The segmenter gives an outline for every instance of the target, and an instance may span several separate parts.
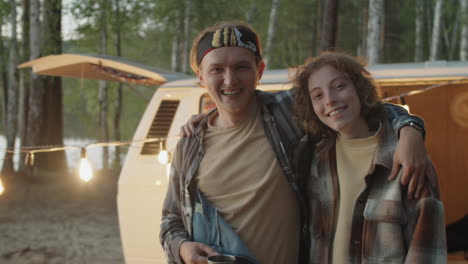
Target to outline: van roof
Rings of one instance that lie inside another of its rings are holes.
[[[433,62],[405,63],[382,64],[378,64],[368,67],[368,69],[376,81],[381,85],[389,85],[395,83],[405,84],[417,82],[417,83],[454,80],[467,78],[468,83],[468,61],[435,61]],[[294,67],[287,69],[266,70],[259,84],[281,84],[289,82],[296,70]],[[198,82],[198,78],[190,78],[166,83],[160,87],[197,87],[196,83]]]

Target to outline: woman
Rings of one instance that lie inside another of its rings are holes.
[[[439,199],[438,189],[427,185],[420,199],[408,200],[399,180],[389,182],[387,178],[391,171],[393,154],[398,140],[385,117],[385,111],[382,103],[378,97],[370,75],[355,58],[341,53],[326,53],[312,59],[299,68],[293,82],[297,90],[295,115],[311,138],[318,139],[314,144],[316,157],[312,162],[308,187],[312,219],[310,225],[311,239],[310,263],[446,263],[446,254],[443,206]]]

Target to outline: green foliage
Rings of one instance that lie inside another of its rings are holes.
[[[386,5],[385,8],[390,12],[386,12],[385,22],[385,26],[384,28],[385,32],[383,56],[383,61],[388,62],[411,62],[414,58],[414,44],[415,40],[414,36],[415,28],[415,23],[414,18],[416,15],[416,9],[415,11],[416,4],[415,0],[395,0],[391,1],[386,1]],[[389,11],[398,10],[400,12],[391,12]]]
[[[100,129],[98,121],[98,114],[99,106],[97,101],[98,93],[98,81],[88,80],[81,80],[69,78],[64,78],[64,94],[63,92],[65,137],[84,138],[90,138],[99,141]],[[121,135],[122,140],[131,139],[143,112],[147,106],[147,102],[124,84],[123,91],[123,111],[121,119],[121,126],[122,128]],[[117,84],[109,81],[109,110],[108,123],[112,125],[116,93],[117,95]],[[148,98],[154,93],[155,87],[142,87],[135,87]]]
[[[100,0],[76,0],[63,7],[63,12],[70,12],[78,23],[76,39],[63,41],[63,53],[78,53],[99,54],[100,24],[106,23],[108,30],[108,54],[117,55],[115,45],[117,28],[122,32],[122,57],[128,58],[166,70],[170,69],[173,36],[183,31],[186,0],[110,0],[106,1]],[[307,57],[317,54],[321,24],[321,9],[325,0],[282,0],[279,7],[276,34],[273,40],[272,54],[268,67],[272,69],[290,67],[303,63]],[[191,39],[204,28],[222,20],[249,20],[260,36],[262,40],[266,40],[272,0],[192,0],[192,7],[190,27]],[[99,82],[73,79],[64,79],[64,90],[65,132],[67,136],[86,136],[98,140],[99,136],[97,91]],[[385,7],[383,62],[405,62],[412,61],[414,57],[414,21],[416,0],[388,0]],[[368,0],[339,1],[337,50],[356,55],[363,55],[367,28],[367,18]],[[146,106],[146,102],[124,85],[124,95],[122,123],[122,139],[130,139]],[[445,0],[444,5],[444,30],[448,37],[448,45],[443,41],[443,55],[445,59],[456,58],[453,52],[458,49],[457,32],[461,29],[456,24],[459,6],[458,0]],[[425,14],[423,39],[425,59],[427,58],[430,43],[434,5],[433,1],[423,1]],[[117,86],[112,82],[109,87],[109,124],[112,123]],[[9,5],[7,0],[0,0],[0,22],[9,15]],[[150,96],[154,91],[155,87],[137,87],[141,92]],[[182,26],[176,32],[177,22]],[[106,14],[104,22],[102,19],[102,13]],[[116,12],[118,2],[120,12]]]
[[[368,0],[357,0],[355,1],[340,1],[338,22],[337,45],[337,50],[346,52],[355,55],[362,55],[364,52],[365,33],[367,28],[366,20],[368,9]]]
[[[272,52],[275,56],[271,56],[270,65],[267,66],[271,69],[278,68],[293,67],[303,63],[307,57],[313,55],[314,41],[319,39],[316,30],[317,22],[316,15],[316,1],[290,0],[292,1],[282,1],[280,5],[280,10],[278,17],[277,31],[273,43],[273,48]],[[259,12],[264,13],[266,22],[261,29],[261,36],[264,41],[267,37],[266,33],[268,28],[269,11],[271,7],[271,1],[267,1],[269,4],[265,10],[260,9]]]
[[[0,0],[0,24],[3,25],[5,24],[5,20],[9,17],[11,10],[11,6],[8,0]]]

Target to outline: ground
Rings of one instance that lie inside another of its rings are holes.
[[[116,200],[117,180],[116,176],[95,177],[92,181],[86,184],[76,179],[74,175],[69,175],[68,180],[44,184],[16,184],[7,188],[5,194],[0,196],[0,264],[120,264],[124,261],[118,223]],[[449,257],[449,264],[463,264],[468,263],[463,256],[463,251]]]
[[[118,264],[124,261],[118,223],[116,200],[116,191],[117,181],[115,176],[108,176],[93,180],[86,184],[76,180],[72,174],[67,180],[45,184],[16,184],[8,189],[0,198],[0,263],[29,264],[80,263]]]

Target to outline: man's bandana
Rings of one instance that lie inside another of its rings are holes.
[[[243,47],[248,49],[254,53],[257,57],[261,58],[260,51],[258,48],[258,39],[256,35],[251,31],[243,28],[231,27],[233,28],[224,28],[218,29],[214,32],[209,33],[204,37],[200,40],[198,49],[197,58],[197,65],[201,65],[200,64],[204,56],[213,50],[220,47],[233,46]]]

